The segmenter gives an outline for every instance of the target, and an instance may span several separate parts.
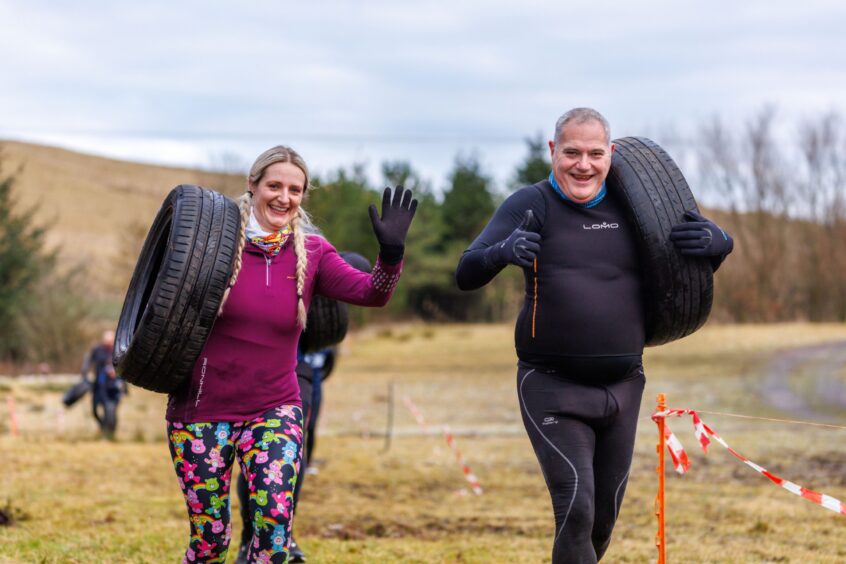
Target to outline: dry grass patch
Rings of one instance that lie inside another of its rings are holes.
[[[521,423],[515,396],[515,367],[511,326],[439,326],[407,325],[371,329],[353,336],[344,346],[337,370],[324,389],[324,409],[316,452],[320,473],[306,476],[295,534],[312,562],[547,562],[554,528],[546,488]],[[0,527],[0,562],[176,562],[188,538],[185,511],[164,440],[164,397],[134,389],[122,408],[118,442],[98,441],[86,399],[66,413],[57,408],[62,385],[0,381],[18,400],[22,438],[0,438],[3,456],[0,500],[21,515],[13,527]],[[691,456],[693,468],[686,477],[668,476],[668,553],[674,562],[841,562],[846,560],[846,519],[777,488],[715,444],[706,457],[697,449],[688,418],[669,421]],[[845,326],[792,324],[784,326],[710,326],[688,339],[646,352],[647,384],[631,482],[606,562],[654,562],[655,427],[649,419],[657,391],[668,392],[672,406],[750,414],[772,414],[755,394],[762,372],[775,352],[788,346],[846,339]],[[845,431],[741,420],[715,415],[702,417],[737,450],[781,476],[846,500],[846,451],[841,447]],[[472,495],[442,435],[423,436],[400,400],[410,396],[433,427],[448,422],[456,432],[459,448],[486,491],[483,496]],[[395,400],[395,435],[387,452],[384,437],[392,381]],[[56,434],[63,419],[63,435]]]
[[[190,169],[142,164],[88,155],[53,147],[8,141],[2,141],[2,158],[5,172],[21,171],[16,180],[14,193],[23,206],[37,206],[35,217],[38,222],[50,226],[46,239],[50,246],[61,246],[60,262],[65,266],[84,264],[93,290],[108,290],[116,255],[121,249],[121,236],[129,227],[138,224],[149,227],[165,196],[174,186],[184,183],[198,184],[221,191],[231,190],[232,185],[243,186],[243,179],[232,175],[216,174]]]

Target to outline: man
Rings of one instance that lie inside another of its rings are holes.
[[[107,438],[113,438],[116,431],[117,421],[117,406],[125,390],[125,383],[117,377],[112,362],[112,354],[115,336],[113,331],[103,331],[101,342],[93,347],[85,358],[81,370],[82,378],[86,380],[93,367],[93,379],[91,387],[92,397],[92,412],[100,427],[102,434]]]
[[[620,196],[605,186],[614,149],[607,120],[594,109],[578,108],[566,112],[556,123],[554,140],[549,141],[552,171],[548,179],[516,191],[500,206],[487,226],[462,256],[455,274],[459,288],[470,291],[484,285],[509,263],[523,268],[526,281],[526,301],[517,321],[515,339],[518,358],[517,390],[523,420],[550,491],[556,525],[552,556],[553,563],[595,563],[605,554],[622,501],[632,457],[638,413],[645,380],[641,361],[645,338],[643,292],[636,236]],[[711,222],[691,211],[686,217],[693,220],[674,227],[671,238],[683,254],[709,258],[715,269],[732,249],[732,239]],[[609,229],[590,229],[596,225],[608,225]]]

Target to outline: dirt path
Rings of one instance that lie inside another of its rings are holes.
[[[837,375],[846,364],[846,340],[818,345],[791,349],[778,353],[767,367],[767,375],[761,385],[761,392],[766,402],[776,408],[799,418],[826,421],[835,420],[831,413],[836,408],[846,410],[846,385]],[[811,388],[805,395],[798,395],[790,384],[791,377],[801,374],[814,382]]]

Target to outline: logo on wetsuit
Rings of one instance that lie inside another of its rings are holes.
[[[556,417],[548,416],[550,417],[545,417],[542,423],[542,425],[546,426],[547,425],[557,424],[559,422],[554,418]]]
[[[583,224],[583,229],[588,230],[616,229],[620,227],[618,223],[610,223],[604,222],[601,224],[595,224],[589,225]]]

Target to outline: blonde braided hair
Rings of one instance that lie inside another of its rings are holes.
[[[307,313],[304,305],[303,296],[308,260],[305,245],[305,235],[300,225],[301,220],[299,214],[291,221],[291,225],[293,232],[293,240],[296,259],[296,287],[298,300],[297,311],[298,321],[303,331],[306,329],[307,321]]]
[[[268,167],[274,163],[287,162],[296,166],[305,174],[304,198],[310,185],[310,178],[307,166],[301,156],[289,147],[279,145],[267,150],[258,157],[252,166],[248,177],[247,190],[237,201],[241,214],[241,224],[236,253],[236,258],[229,284],[224,294],[218,313],[220,316],[231,289],[237,280],[242,264],[242,255],[246,242],[246,227],[252,207],[252,188],[257,186]],[[293,234],[293,246],[296,258],[297,321],[304,330],[307,322],[307,314],[303,299],[308,263],[307,251],[305,243],[307,234],[320,234],[318,230],[305,210],[301,205],[290,223]]]

